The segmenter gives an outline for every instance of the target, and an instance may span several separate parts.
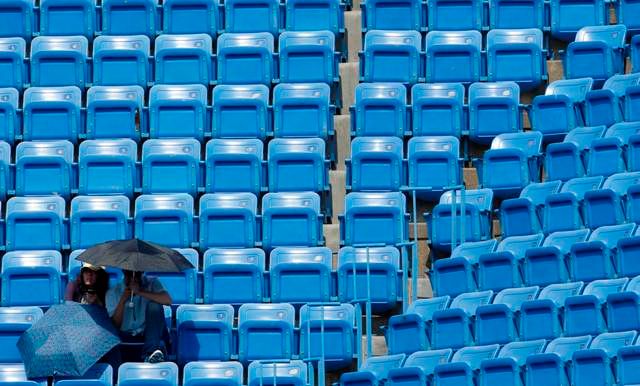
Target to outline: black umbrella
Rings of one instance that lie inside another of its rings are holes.
[[[125,270],[144,272],[178,272],[193,268],[193,266],[185,257],[175,250],[137,239],[119,240],[103,243],[90,248],[84,251],[76,259],[97,266],[106,266],[119,268]]]

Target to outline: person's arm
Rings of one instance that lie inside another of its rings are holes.
[[[64,299],[66,301],[74,301],[74,295],[76,290],[77,284],[78,283],[74,280],[69,282],[66,288]]]
[[[157,293],[151,292],[141,291],[135,292],[135,294],[154,302],[158,303],[158,304],[170,306],[172,304],[172,300],[169,294],[165,291]]]
[[[122,295],[119,300],[112,315],[112,320],[114,324],[117,328],[120,328],[122,324],[125,307],[131,296],[131,291],[127,288],[125,288]]]

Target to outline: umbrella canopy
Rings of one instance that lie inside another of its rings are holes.
[[[132,271],[145,272],[178,272],[193,268],[193,266],[185,257],[175,250],[137,239],[121,240],[112,241],[97,245],[86,250],[76,258],[79,260],[93,265],[114,267]]]
[[[18,341],[17,346],[22,357],[28,378],[46,377],[55,375],[82,376],[102,357],[120,342],[119,334],[113,325],[105,309],[95,305],[84,305],[76,303],[52,306],[32,327],[25,331]]]

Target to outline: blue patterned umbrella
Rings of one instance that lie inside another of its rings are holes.
[[[75,376],[83,376],[88,369],[120,342],[118,331],[114,327],[105,309],[94,305],[83,305],[75,303],[54,306],[47,311],[43,317],[39,320],[21,336],[17,344],[25,366],[26,373],[29,378],[34,378],[58,375]]]

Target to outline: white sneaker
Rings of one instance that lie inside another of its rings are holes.
[[[145,360],[146,363],[157,363],[164,362],[164,355],[162,351],[160,350],[155,350],[153,353],[148,356]]]

